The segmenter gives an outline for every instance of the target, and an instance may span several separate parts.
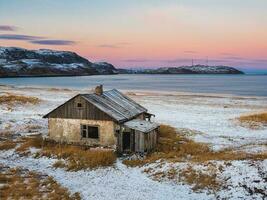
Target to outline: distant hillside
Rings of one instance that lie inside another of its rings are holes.
[[[116,74],[118,73],[115,67],[109,63],[103,62],[97,63],[93,63],[82,57],[73,52],[65,51],[58,51],[46,49],[34,50],[29,50],[21,48],[11,47],[0,47],[0,77],[8,77],[31,76],[62,76],[85,75],[108,74]]]
[[[174,67],[170,67],[154,69],[135,70],[129,69],[118,69],[118,72],[122,74],[243,74],[245,73],[232,67],[226,66],[215,66],[199,65],[195,65],[193,66],[188,66]]]

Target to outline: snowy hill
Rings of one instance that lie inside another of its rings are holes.
[[[171,67],[167,67],[155,69],[135,70],[118,69],[119,71],[119,73],[127,73],[127,74],[131,73],[150,74],[243,74],[245,73],[232,67],[226,66],[217,66],[197,65],[193,65],[195,66],[191,66]]]
[[[195,65],[193,66],[185,66],[170,68],[161,68],[156,71],[160,72],[174,74],[184,73],[195,74],[242,74],[244,73],[232,67],[224,66],[213,66],[199,65]]]
[[[0,77],[33,76],[60,76],[83,75],[106,74],[116,74],[117,72],[114,66],[108,63],[93,63],[82,57],[73,52],[65,51],[58,51],[46,49],[34,50],[29,50],[21,48],[11,47],[0,47]]]

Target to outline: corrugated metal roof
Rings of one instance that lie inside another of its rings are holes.
[[[146,133],[151,131],[155,129],[160,126],[156,123],[155,123],[148,121],[138,119],[134,119],[129,121],[128,121],[124,123],[124,126],[128,127],[128,128],[140,131]]]
[[[86,99],[86,100],[94,105],[102,111],[104,112],[116,120],[120,122],[123,122],[129,120],[138,115],[142,113],[147,112],[147,109],[143,107],[128,97],[122,94],[122,93],[115,89],[107,91],[104,91],[102,95],[92,94],[82,94],[80,95]]]

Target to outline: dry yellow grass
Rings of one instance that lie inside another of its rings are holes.
[[[24,138],[24,142],[16,150],[16,151],[23,154],[28,151],[30,147],[40,148],[42,150],[35,155],[37,157],[45,156],[46,157],[54,157],[60,159],[64,159],[67,161],[64,164],[60,163],[55,164],[54,167],[64,167],[70,171],[75,171],[83,169],[102,167],[109,166],[113,165],[116,159],[115,153],[111,150],[101,150],[103,149],[95,150],[91,150],[80,146],[76,146],[64,144],[60,144],[53,142],[48,141],[44,141],[40,135],[36,137],[28,138]]]
[[[66,88],[48,88],[49,91],[57,91],[55,92],[60,91],[65,91],[70,92],[73,90]]]
[[[8,140],[0,142],[0,150],[7,150],[15,148],[16,144],[15,142]]]
[[[0,170],[0,184],[3,184],[3,187],[0,188],[0,200],[17,199],[45,199],[56,200],[60,199],[69,200],[80,200],[81,198],[78,193],[71,195],[67,189],[62,187],[51,177],[45,176],[41,176],[39,174],[32,172],[26,172],[20,169],[16,168],[17,169],[9,169],[8,171]]]
[[[263,112],[265,113],[252,114],[252,115],[241,116],[239,119],[242,121],[252,121],[259,122],[263,122],[267,123],[267,112]]]
[[[160,181],[162,178],[173,179],[177,179],[190,185],[194,191],[207,190],[213,193],[215,193],[222,188],[224,184],[224,180],[220,180],[218,177],[224,166],[217,166],[211,161],[222,161],[245,160],[263,160],[267,159],[267,152],[251,154],[244,152],[236,151],[232,149],[227,149],[219,151],[213,151],[207,144],[199,143],[187,138],[186,136],[178,133],[174,128],[165,125],[161,125],[159,135],[160,136],[157,150],[158,151],[146,156],[143,160],[125,160],[124,163],[129,166],[140,166],[160,160],[165,162],[166,161],[173,163],[179,162],[186,163],[191,163],[189,166],[183,169],[176,169],[172,168],[164,171],[152,171],[154,170],[149,168],[143,172],[149,173],[153,178]],[[206,165],[206,171],[194,169],[193,165],[199,165],[205,168]]]
[[[207,144],[196,142],[179,133],[172,127],[164,125],[160,126],[159,136],[160,136],[157,148],[157,151],[151,154],[147,155],[145,159],[141,160],[125,160],[124,163],[129,166],[140,166],[149,163],[155,162],[156,160],[163,159],[173,162],[179,162],[188,161],[202,163],[207,161],[216,160],[222,160],[226,161],[237,160],[244,160],[248,159],[255,160],[260,160],[267,159],[267,153],[250,154],[245,152],[236,152],[231,149],[227,149],[219,151],[213,151]]]
[[[220,170],[209,161],[218,161],[249,160],[262,160],[267,159],[267,153],[263,153],[251,154],[244,152],[237,152],[232,149],[227,149],[219,151],[213,151],[207,144],[199,143],[187,138],[185,135],[180,134],[172,127],[164,125],[160,125],[159,137],[160,135],[157,151],[153,153],[146,156],[143,160],[139,159],[133,160],[124,160],[123,162],[128,166],[134,167],[135,166],[142,166],[149,163],[152,163],[158,160],[166,161],[174,163],[177,162],[188,163],[192,163],[186,168],[181,170],[172,168],[168,170],[155,172],[154,173],[152,169],[148,168],[145,172],[149,173],[154,179],[158,180],[162,180],[162,178],[173,179],[177,179],[190,185],[192,185],[192,189],[195,191],[206,189],[214,193],[219,190],[223,186],[224,182],[217,177],[220,173],[221,169]],[[190,165],[197,164],[203,166],[207,166],[207,170],[204,172],[200,170],[196,170]]]
[[[264,113],[258,113],[249,115],[245,115],[238,118],[237,119],[240,123],[242,126],[247,127],[253,129],[257,129],[259,128],[263,125],[267,125],[267,112],[262,112]]]
[[[125,165],[132,166],[140,166],[149,163],[151,163],[157,160],[161,159],[165,159],[178,161],[182,161],[188,158],[188,156],[192,157],[193,156],[200,155],[204,153],[210,152],[210,149],[208,145],[202,143],[198,143],[185,137],[184,135],[177,133],[176,129],[170,126],[166,125],[161,125],[159,129],[159,136],[157,148],[156,152],[153,153],[146,156],[147,157],[143,160],[125,160],[123,161]]]
[[[53,167],[58,168],[65,168],[66,166],[66,164],[61,160],[56,161],[53,165]]]
[[[30,147],[41,148],[43,145],[43,140],[41,136],[33,136],[35,137],[22,138],[22,142],[23,141],[21,145],[17,148],[16,149],[17,152],[26,152]]]
[[[222,187],[223,183],[222,181],[221,181],[217,178],[218,174],[218,173],[217,169],[213,168],[208,170],[208,172],[204,172],[201,170],[197,170],[193,168],[193,167],[189,165],[188,167],[180,171],[179,174],[180,181],[186,182],[188,184],[194,186],[191,188],[195,191],[200,191],[206,189],[215,193],[217,191]]]
[[[43,148],[39,156],[54,157],[58,158],[59,159],[66,159],[66,164],[58,163],[53,167],[64,167],[68,170],[71,171],[75,171],[84,169],[110,166],[114,164],[116,157],[114,152],[110,150],[90,150],[82,149],[81,147],[68,145],[59,145],[55,146],[47,146]]]
[[[9,106],[13,106],[17,104],[28,104],[26,103],[33,104],[38,104],[40,101],[40,99],[36,97],[25,96],[21,95],[9,94],[5,95],[0,96],[0,104],[5,104]]]

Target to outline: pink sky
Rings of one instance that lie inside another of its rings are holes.
[[[190,65],[193,58],[195,64],[206,64],[208,58],[210,64],[219,64],[254,69],[267,69],[267,2],[263,0],[254,1],[250,0],[220,0],[216,1],[208,0],[198,1],[194,0],[180,1],[168,0],[164,1],[142,2],[134,0],[130,2],[121,0],[92,2],[92,1],[38,1],[31,0],[25,1],[12,1],[2,0],[0,8],[0,46],[15,46],[33,49],[45,48],[74,51],[92,61],[107,61],[118,67],[153,67]],[[21,39],[21,35],[26,36],[32,36]]]

